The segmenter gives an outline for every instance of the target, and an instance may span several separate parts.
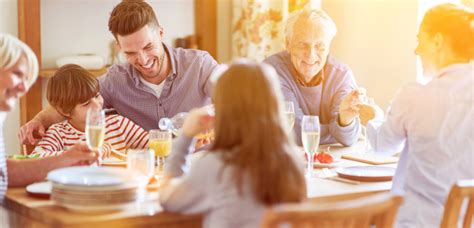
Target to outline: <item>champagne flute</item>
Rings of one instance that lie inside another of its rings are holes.
[[[304,115],[303,117],[301,126],[302,130],[302,140],[303,146],[308,158],[307,167],[307,177],[310,178],[312,177],[313,166],[314,162],[313,158],[319,146],[320,140],[320,129],[319,116]]]
[[[289,127],[288,132],[291,132],[292,128],[293,130],[295,119],[295,113],[294,106],[293,102],[289,101],[285,101],[284,106],[284,112],[285,116],[287,119],[288,129]]]
[[[100,108],[91,108],[87,111],[85,132],[86,134],[86,142],[89,148],[94,152],[101,154],[101,149],[104,142],[105,128],[105,115],[104,111]],[[99,160],[100,162],[100,157]]]
[[[364,142],[363,140],[364,148],[364,152],[368,152],[370,149],[370,147],[367,136],[367,126],[361,124],[361,132]],[[364,87],[360,87],[358,88],[359,94],[359,99],[362,104],[369,104],[369,99],[367,96],[367,91]]]

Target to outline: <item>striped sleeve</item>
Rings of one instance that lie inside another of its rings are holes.
[[[37,154],[41,157],[44,157],[57,156],[63,152],[64,150],[64,145],[61,134],[62,131],[56,126],[51,126],[47,131],[45,135],[37,145],[33,151],[32,154]]]
[[[128,148],[145,148],[148,143],[148,133],[142,128],[128,119],[122,116],[116,115],[108,119],[106,129],[107,127],[106,133],[107,131],[106,141],[110,143],[114,149],[119,150],[124,150]]]

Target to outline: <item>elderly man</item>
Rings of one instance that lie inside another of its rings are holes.
[[[280,76],[282,90],[286,100],[294,103],[296,120],[294,127],[297,137],[297,142],[301,145],[301,121],[304,115],[319,115],[321,126],[321,144],[338,142],[348,147],[357,141],[360,123],[358,116],[358,98],[357,86],[352,72],[349,67],[339,62],[329,55],[330,45],[337,31],[335,24],[327,14],[320,10],[313,10],[305,8],[290,15],[285,28],[286,50],[268,57],[265,62],[271,64],[276,69]]]
[[[147,130],[157,128],[159,119],[166,117],[171,117],[181,112],[186,112],[190,110],[210,103],[211,83],[208,77],[218,64],[207,52],[187,49],[175,49],[162,43],[164,31],[157,19],[154,11],[150,5],[143,1],[122,1],[113,10],[110,16],[108,25],[110,30],[127,59],[127,63],[111,66],[106,75],[99,78],[100,84],[100,92],[104,100],[104,108],[113,108],[123,115]],[[46,128],[55,123],[62,121],[62,117],[50,107],[39,113],[36,117],[21,128],[20,138],[23,143],[33,144],[40,139],[32,137],[35,133],[42,137]]]

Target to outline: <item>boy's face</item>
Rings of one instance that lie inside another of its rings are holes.
[[[100,108],[100,110],[103,106],[103,99],[99,92],[95,96],[86,102],[81,104],[76,105],[71,113],[68,117],[70,122],[72,122],[74,126],[81,128],[85,128],[85,127],[87,112],[90,108]]]

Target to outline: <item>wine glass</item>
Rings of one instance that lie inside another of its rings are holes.
[[[154,151],[147,149],[129,149],[127,153],[127,168],[135,177],[135,181],[136,179],[138,184],[139,190],[139,196],[143,198],[146,188],[146,186],[151,178],[155,172],[155,162]]]
[[[362,104],[371,105],[374,103],[372,98],[369,98],[367,95],[367,91],[364,87],[360,87],[358,88],[359,94],[359,99]],[[366,126],[363,124],[361,124],[361,133],[363,138],[364,152],[368,152],[371,150],[369,142],[367,136],[367,126]]]
[[[295,113],[294,106],[293,102],[289,101],[285,101],[284,104],[284,112],[285,116],[287,119],[288,129],[289,127],[288,132],[292,132],[291,131],[293,128],[295,120]]]
[[[101,149],[104,142],[105,128],[105,115],[104,111],[100,108],[91,108],[87,111],[85,131],[86,137],[86,142],[89,148],[94,152],[101,154]]]
[[[314,161],[313,159],[314,155],[317,151],[320,141],[320,129],[319,116],[304,115],[303,117],[301,126],[302,132],[302,141],[304,149],[307,155],[308,160],[307,167],[307,174],[306,174],[308,178],[312,177],[312,173]]]
[[[171,131],[166,130],[162,130],[154,129],[149,131],[149,148],[154,151],[154,155],[156,156],[156,162],[158,167],[159,165],[159,170],[161,171],[163,167],[165,159],[169,154],[171,150],[172,142],[172,135]]]

